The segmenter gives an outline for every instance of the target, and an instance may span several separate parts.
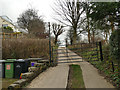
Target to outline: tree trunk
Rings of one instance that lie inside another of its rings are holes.
[[[106,34],[105,41],[107,44],[107,41],[108,35],[106,31],[105,35]]]
[[[111,21],[112,33],[114,30],[114,28],[113,21]]]
[[[88,29],[88,41],[90,44],[90,34],[89,23],[89,18],[87,17]]]
[[[57,43],[58,36],[55,36],[55,46]]]
[[[77,27],[74,27],[73,39],[73,44],[75,44],[77,39]]]
[[[73,42],[73,38],[70,38],[70,43],[72,46]]]
[[[93,30],[92,35],[93,33],[92,41],[94,44],[95,40],[95,32]]]

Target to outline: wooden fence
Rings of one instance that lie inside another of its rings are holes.
[[[23,33],[0,33],[1,36],[2,34],[2,38],[3,40],[8,39],[9,39],[22,38],[23,38]]]

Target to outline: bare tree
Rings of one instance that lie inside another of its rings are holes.
[[[70,41],[71,46],[73,43],[73,31],[71,27],[70,29],[67,33],[67,36]]]
[[[45,26],[43,22],[43,21],[39,15],[38,17],[38,13],[37,10],[33,9],[29,9],[25,11],[18,17],[18,18],[17,22],[20,27],[24,29],[28,29],[29,34],[32,34],[38,37],[45,36],[43,35],[45,31]]]
[[[80,2],[80,0],[75,1],[77,0],[57,0],[56,4],[55,2],[56,8],[54,10],[56,14],[57,14],[59,19],[56,19],[55,17],[55,19],[64,24],[67,26],[70,26],[73,30],[73,43],[76,43],[77,35],[77,30],[79,26],[82,22],[80,22],[81,15],[82,15],[85,9],[84,6],[84,2]]]
[[[62,34],[64,32],[63,27],[64,26],[54,23],[52,25],[52,29],[55,36],[55,45],[56,45],[58,40],[58,36]]]

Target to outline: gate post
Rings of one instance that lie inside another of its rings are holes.
[[[100,53],[100,57],[101,61],[103,61],[103,57],[102,48],[102,44],[103,43],[99,42]]]
[[[96,42],[96,45],[97,57],[99,61],[99,53],[98,46],[98,42]]]
[[[112,69],[114,73],[114,64],[112,60],[111,64],[112,62]]]

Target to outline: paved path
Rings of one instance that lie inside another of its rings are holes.
[[[74,58],[81,58],[81,57],[77,55],[77,56],[73,57],[75,56],[67,57],[63,57],[59,58],[59,61],[57,62],[59,62],[58,66],[54,67],[52,67],[48,69],[44,72],[42,73],[30,83],[27,87],[28,88],[66,88],[67,84],[68,74],[69,68],[69,64],[79,64],[80,65],[82,70],[83,78],[85,85],[86,88],[115,88],[101,76],[99,74],[96,68],[93,67],[90,63],[86,62],[82,62],[81,63],[82,59],[74,60],[71,59]],[[63,50],[58,51],[60,52],[58,53],[62,52],[65,52],[64,48],[58,48]],[[65,63],[63,62],[68,62],[68,60],[63,60],[65,59],[69,59],[69,62],[71,61],[72,63]],[[69,55],[76,55],[75,53],[69,53]],[[59,57],[61,56],[65,56],[65,54],[59,54]],[[79,62],[75,62],[73,63],[73,61],[81,61]],[[69,49],[68,52],[71,52]]]
[[[86,88],[114,88],[113,85],[108,82],[103,78],[105,77],[100,76],[96,68],[92,67],[94,66],[90,64],[91,63],[85,62],[84,61],[79,63],[73,63],[75,64],[79,64],[82,70],[83,78],[85,85]],[[80,58],[80,56],[75,56],[77,57],[70,57],[71,59],[74,58]],[[74,53],[70,53],[70,55],[77,55]],[[71,52],[70,49],[69,52]],[[82,60],[83,59],[80,60],[81,62]]]
[[[67,84],[68,75],[69,69],[69,65],[65,63],[59,63],[61,64],[57,64],[59,65],[55,67],[52,67],[48,69],[44,72],[42,73],[31,82],[27,87],[28,88],[66,88]],[[64,56],[64,54],[60,54],[61,57],[61,55]],[[64,59],[66,59],[66,57],[61,58]],[[57,63],[62,62],[64,61],[60,61]],[[58,48],[61,49],[63,48]],[[60,52],[62,52],[61,50]]]

